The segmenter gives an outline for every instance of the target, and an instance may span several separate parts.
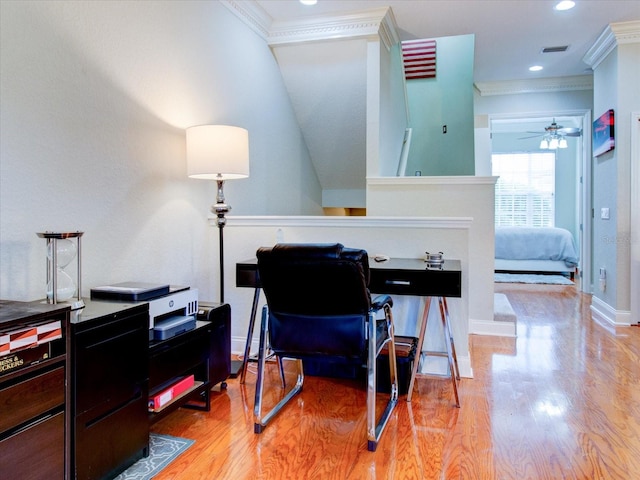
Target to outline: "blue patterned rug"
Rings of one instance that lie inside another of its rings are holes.
[[[195,442],[192,440],[165,435],[150,433],[150,452],[149,456],[138,461],[113,480],[150,480]]]
[[[562,275],[539,274],[519,274],[499,273],[495,273],[495,283],[514,283],[537,284],[575,285],[569,278]]]

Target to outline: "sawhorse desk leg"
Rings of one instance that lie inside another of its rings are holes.
[[[457,383],[460,378],[454,341],[451,328],[448,308],[445,297],[438,297],[438,300],[443,331],[445,339],[446,352],[438,352],[428,351],[424,352],[425,356],[429,355],[436,356],[445,356],[448,358],[449,370],[449,375],[445,375],[451,378],[456,405],[459,409],[460,403],[458,394]],[[431,302],[431,297],[427,297],[425,303],[418,340],[416,355],[413,366],[409,388],[407,395],[407,402],[411,401],[412,394],[416,376],[420,361],[428,319]]]
[[[246,341],[242,363],[240,370],[240,384],[244,384],[246,374],[247,366],[249,359],[251,344],[254,331],[255,321],[257,313],[259,299],[260,293],[261,288],[255,288],[254,293],[251,315],[249,321],[248,331]]]

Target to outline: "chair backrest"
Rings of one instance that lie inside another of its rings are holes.
[[[277,355],[299,357],[336,356],[346,358],[362,358],[366,353],[366,320],[372,303],[368,289],[369,269],[367,251],[347,248],[339,244],[278,244],[271,248],[261,248],[257,251],[258,271],[269,309],[269,327],[271,347]]]

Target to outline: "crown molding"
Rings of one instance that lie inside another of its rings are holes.
[[[481,96],[504,95],[531,93],[544,93],[564,91],[585,90],[593,90],[593,79],[592,75],[582,75],[580,76],[573,76],[520,80],[489,82],[476,82],[474,85]]]
[[[587,52],[582,60],[593,69],[597,67],[613,50],[618,45],[636,43],[640,43],[640,21],[632,21],[628,22],[613,23],[608,25],[593,45]]]
[[[235,0],[220,0],[220,2],[256,33],[266,41],[268,39],[270,27],[273,21],[272,17],[258,4],[253,0],[249,1]]]
[[[374,37],[379,38],[387,50],[399,42],[396,20],[390,7],[384,7],[337,16],[322,16],[306,17],[292,21],[274,21],[270,15],[254,0],[221,0],[219,1],[255,32],[259,35],[271,46],[312,41]]]
[[[395,24],[395,19],[389,7],[384,7],[337,16],[321,16],[307,17],[293,21],[276,21],[272,23],[267,40],[270,46],[313,41],[340,39],[348,39],[368,37],[380,37],[389,49],[393,40],[398,41]]]

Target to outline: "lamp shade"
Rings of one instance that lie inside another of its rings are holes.
[[[201,125],[187,128],[186,133],[187,159],[187,173],[190,178],[225,180],[249,177],[249,153],[248,130],[239,127],[222,125]]]

